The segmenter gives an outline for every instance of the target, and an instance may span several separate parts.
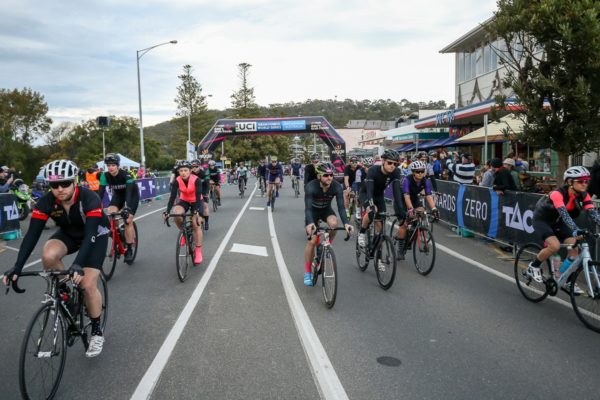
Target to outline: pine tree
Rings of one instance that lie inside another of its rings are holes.
[[[206,97],[202,95],[202,88],[196,79],[192,74],[193,67],[189,64],[183,66],[183,73],[177,77],[181,80],[181,84],[177,88],[178,94],[174,101],[177,103],[177,110],[176,115],[181,116],[194,116],[207,111]]]
[[[254,88],[250,87],[248,81],[249,70],[252,65],[244,62],[238,65],[239,69],[239,77],[241,81],[241,85],[240,89],[231,95],[232,102],[231,103],[234,114],[234,118],[251,118],[260,116],[260,109],[256,102],[254,92]]]

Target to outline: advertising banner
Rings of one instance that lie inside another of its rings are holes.
[[[17,206],[17,198],[12,194],[0,194],[0,233],[3,233],[18,230],[20,229],[19,218],[19,212]]]
[[[153,178],[139,179],[135,180],[139,190],[140,196],[140,201],[152,198],[159,195],[167,193],[170,191],[169,182],[170,177],[162,177],[160,178]],[[103,200],[102,198],[103,207],[108,207],[112,194],[108,189],[105,193]]]

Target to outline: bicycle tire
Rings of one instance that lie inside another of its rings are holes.
[[[107,281],[111,279],[115,271],[117,261],[120,256],[118,245],[111,233],[111,237],[109,239],[110,244],[108,248],[108,254],[109,264],[105,268],[105,263],[103,263],[102,268],[102,274]]]
[[[393,241],[387,236],[382,234],[375,255],[375,260],[374,264],[378,282],[381,288],[388,290],[393,284],[396,273],[396,258]]]
[[[435,264],[436,254],[436,248],[433,236],[428,227],[418,227],[412,244],[413,252],[413,259],[415,267],[418,273],[424,276],[428,275],[432,270]],[[419,260],[420,256],[424,256],[424,261]],[[426,259],[430,256],[430,260]]]
[[[570,285],[571,286],[570,295],[572,306],[575,313],[581,322],[588,328],[596,332],[600,333],[600,287],[596,286],[594,280],[593,273],[591,279],[594,293],[590,295],[589,290],[582,266],[573,273],[569,279]],[[578,283],[585,293],[577,295],[574,292],[575,283]],[[590,266],[589,269],[596,268],[596,266]]]
[[[514,275],[518,289],[525,298],[530,301],[536,303],[545,299],[549,293],[549,289],[545,282],[551,278],[551,272],[550,261],[546,260],[546,269],[542,263],[543,283],[539,283],[534,280],[528,275],[526,273],[529,263],[533,261],[542,248],[538,243],[528,243],[520,248],[515,258],[514,269]]]
[[[64,371],[64,367],[66,363],[67,343],[65,324],[62,314],[56,311],[53,304],[44,304],[37,310],[26,329],[21,348],[19,364],[19,385],[22,398],[27,399],[37,398],[52,399],[57,391]],[[48,388],[42,388],[43,395],[33,393],[40,393],[34,389],[34,385],[48,383],[49,379],[40,379],[39,372],[33,373],[32,379],[27,379],[33,369],[39,370],[44,369],[44,375],[56,374],[50,380]],[[49,368],[45,360],[53,360],[55,357],[59,368]],[[55,315],[58,319],[57,336],[54,342],[54,332],[53,327]],[[49,340],[44,340],[45,334],[49,335]],[[39,327],[39,333],[33,332]],[[37,368],[30,364],[37,363]],[[52,344],[56,342],[56,347]]]
[[[132,258],[130,262],[126,262],[126,264],[131,265],[133,264],[137,255],[139,239],[137,225],[134,220],[133,222],[134,234],[134,242],[132,245]]]
[[[335,304],[337,293],[337,272],[336,259],[332,248],[328,247],[324,252],[321,262],[322,281],[323,295],[327,308],[332,308]]]
[[[187,277],[188,270],[192,262],[192,255],[190,251],[187,243],[187,239],[184,231],[180,230],[177,237],[176,248],[176,267],[177,275],[180,281],[184,282]],[[182,247],[181,243],[181,238],[186,238]]]
[[[367,229],[366,234],[367,241],[367,245],[365,248],[361,248],[358,243],[358,235],[356,235],[355,247],[356,257],[357,262],[359,270],[363,272],[368,268],[370,260],[368,253],[369,246],[371,242],[371,238],[370,229]]]

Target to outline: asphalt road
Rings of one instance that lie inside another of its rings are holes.
[[[249,196],[255,182],[251,179],[245,199],[239,199],[236,186],[224,186],[223,206],[210,217],[210,229],[204,243],[204,263],[192,270],[186,283],[179,282],[174,268],[176,228],[167,228],[159,217],[167,198],[140,205],[137,222],[141,237],[137,259],[131,267],[121,263],[109,285],[109,313],[104,351],[98,358],[86,359],[80,342],[69,348],[66,369],[56,398],[115,399],[143,398],[164,399],[293,399],[338,398],[363,399],[526,399],[599,398],[598,363],[600,356],[599,335],[583,327],[569,306],[549,300],[534,305],[521,296],[512,278],[512,265],[494,247],[473,239],[460,238],[439,223],[433,232],[439,245],[436,266],[428,277],[419,276],[410,261],[401,262],[393,287],[386,292],[378,287],[373,267],[360,273],[354,257],[354,238],[346,244],[340,234],[334,244],[338,263],[339,291],[334,309],[325,308],[320,287],[307,289],[302,283],[304,243],[302,199],[295,199],[287,179],[272,217],[274,230],[270,229],[266,200],[259,195]],[[43,283],[33,278],[20,281],[27,293],[0,295],[0,399],[19,399],[17,372],[20,346],[25,327],[42,300]],[[20,239],[0,247],[0,271],[13,265]],[[232,251],[235,245],[257,246],[256,251],[266,251],[266,256]],[[28,262],[39,260],[42,240],[55,231],[47,230]],[[468,259],[458,258],[443,250],[450,249]],[[40,269],[39,261],[28,268]],[[476,267],[477,262],[491,269]]]

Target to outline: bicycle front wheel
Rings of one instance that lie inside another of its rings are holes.
[[[539,302],[545,299],[549,293],[546,283],[552,278],[549,259],[542,266],[543,283],[536,282],[527,272],[529,264],[534,261],[542,247],[536,243],[529,243],[520,248],[515,259],[514,270],[514,274],[518,289],[526,299],[532,302]]]
[[[595,278],[598,272],[598,267],[594,265],[589,267],[592,293],[586,281],[584,270],[580,267],[570,278],[570,294],[572,306],[577,316],[585,326],[594,331],[600,333],[600,289]],[[582,294],[575,294],[575,283],[585,292]]]
[[[66,361],[67,341],[63,316],[55,309],[53,304],[44,304],[36,313],[30,322],[22,342],[19,366],[19,382],[22,399],[52,399],[56,393],[60,383]]]
[[[332,308],[335,303],[337,292],[337,269],[335,255],[332,248],[328,248],[323,255],[321,263],[322,275],[323,296],[327,307]]]
[[[186,237],[185,233],[182,229],[177,237],[176,256],[176,268],[178,277],[181,282],[184,282],[187,277],[188,270],[192,263],[192,253],[190,250],[190,246],[188,246]]]
[[[434,239],[429,229],[424,227],[417,228],[417,230],[413,244],[413,258],[416,270],[420,274],[424,276],[428,275],[432,270],[435,264],[436,252],[436,248]]]
[[[382,236],[375,254],[375,267],[378,283],[384,290],[388,290],[392,285],[394,281],[396,272],[396,259],[393,242],[388,236],[382,235]]]
[[[107,281],[111,279],[114,273],[116,266],[117,261],[120,256],[118,244],[111,235],[109,240],[108,253],[107,257],[108,259],[108,263],[103,263],[102,270],[102,274]]]
[[[370,228],[365,232],[367,240],[367,246],[361,247],[358,242],[358,235],[355,236],[357,237],[355,246],[356,258],[359,270],[363,272],[367,269],[369,264],[370,258],[368,254],[368,245],[371,241],[370,236]]]

